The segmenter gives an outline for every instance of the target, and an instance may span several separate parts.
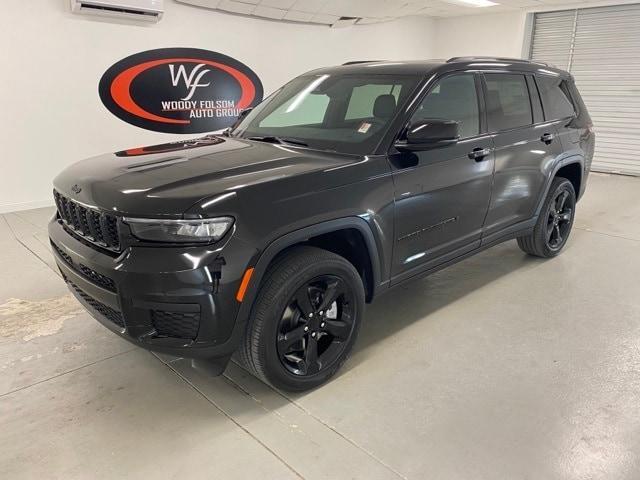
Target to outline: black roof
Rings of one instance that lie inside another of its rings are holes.
[[[365,73],[374,74],[414,74],[423,75],[442,72],[476,68],[484,70],[517,71],[548,73],[566,76],[568,73],[549,64],[514,58],[486,57],[454,57],[447,60],[421,60],[399,61],[375,60],[358,60],[347,62],[341,65],[317,69],[309,73],[318,74],[344,74],[355,73],[360,74]]]

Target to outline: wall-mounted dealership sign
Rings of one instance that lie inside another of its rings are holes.
[[[188,48],[166,48],[141,52],[122,59],[106,70],[99,83],[99,96],[109,111],[119,118],[133,125],[150,130],[168,133],[200,133],[226,128],[232,124],[241,110],[254,106],[262,100],[263,88],[259,78],[249,67],[230,57],[207,50]]]

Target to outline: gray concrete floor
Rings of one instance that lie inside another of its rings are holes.
[[[525,256],[511,241],[383,297],[368,307],[366,322],[353,355],[337,379],[311,393],[291,395],[274,391],[232,364],[223,377],[205,378],[179,361],[165,363],[151,353],[133,347],[96,323],[69,295],[51,260],[45,229],[52,208],[5,214],[0,219],[0,478],[92,478],[321,479],[640,479],[640,178],[592,175],[566,252],[549,262]]]

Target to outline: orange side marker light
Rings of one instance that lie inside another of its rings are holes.
[[[241,303],[242,302],[247,289],[254,270],[254,268],[252,267],[246,270],[243,276],[239,287],[236,296],[236,300]]]

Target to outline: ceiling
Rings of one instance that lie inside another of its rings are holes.
[[[473,5],[466,2],[485,2],[489,0],[177,0],[180,2],[240,14],[249,15],[278,20],[335,25],[341,17],[356,17],[358,24],[383,22],[410,15],[424,15],[434,17],[444,17],[510,11],[522,9],[552,8],[560,5],[567,6],[578,3],[588,3],[590,0],[492,0],[496,5],[481,7]]]

